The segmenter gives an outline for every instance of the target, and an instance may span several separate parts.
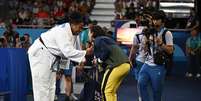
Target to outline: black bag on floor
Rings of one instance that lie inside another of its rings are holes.
[[[101,98],[101,86],[100,81],[99,83],[96,79],[98,78],[95,78],[99,76],[93,73],[96,73],[97,71],[96,69],[92,69],[91,73],[90,71],[88,71],[89,73],[84,72],[83,74],[84,74],[86,81],[85,79],[86,83],[85,81],[84,86],[81,92],[79,101],[102,101]]]
[[[91,80],[87,81],[84,85],[84,87],[80,95],[80,100],[78,101],[101,101],[101,87],[99,83],[95,80]]]

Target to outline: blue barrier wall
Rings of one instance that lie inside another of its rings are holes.
[[[173,74],[181,75],[185,75],[185,71],[186,72],[188,67],[186,66],[188,66],[187,57],[185,54],[185,47],[187,38],[190,36],[190,32],[184,31],[172,31],[173,35],[174,45],[175,51],[174,49],[174,53],[173,62],[174,60],[173,69]]]
[[[190,32],[184,31],[172,31],[174,40],[174,45],[175,49],[174,54],[174,61],[177,61],[179,64],[179,62],[183,62],[186,63],[185,48],[185,43],[190,34],[188,33]],[[39,37],[41,33],[46,31],[49,29],[37,28],[32,29],[28,28],[19,28],[21,29],[16,29],[17,32],[21,35],[23,35],[25,33],[29,33],[33,41],[38,37]],[[121,25],[126,21],[117,20],[115,23],[115,25],[116,29],[120,27],[121,27]],[[0,35],[2,35],[4,31],[4,29],[0,28]],[[124,45],[123,49],[124,48],[126,52],[127,50],[127,54],[129,52],[129,48],[126,48]],[[178,67],[177,65],[176,67]]]
[[[26,101],[26,97],[28,88],[28,81],[27,75],[29,67],[28,58],[25,49],[9,48],[0,48],[0,92],[6,92],[4,91],[10,92],[9,96],[9,100],[5,100],[8,101]]]

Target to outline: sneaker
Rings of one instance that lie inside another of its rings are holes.
[[[201,76],[201,74],[197,73],[199,74],[196,74],[196,78],[200,78]]]
[[[186,73],[186,77],[192,77],[193,76],[192,73]]]
[[[57,101],[58,100],[58,96],[56,95],[55,94],[54,101]]]
[[[141,97],[138,97],[138,101],[142,101]]]

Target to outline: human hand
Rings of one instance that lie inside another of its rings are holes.
[[[91,46],[87,48],[86,51],[86,55],[91,55],[93,52],[93,46]]]
[[[156,40],[156,44],[159,46],[161,46],[163,43],[162,39],[157,37]]]
[[[195,55],[195,52],[194,51],[190,51],[191,56],[192,55]]]
[[[59,71],[56,73],[56,80],[60,80],[62,77],[63,73]]]
[[[84,62],[81,62],[80,64],[76,66],[76,69],[79,76],[84,70]]]

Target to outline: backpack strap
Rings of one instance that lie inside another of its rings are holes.
[[[143,34],[136,34],[137,39],[138,43],[141,43],[140,38],[139,36]]]
[[[169,29],[165,29],[162,34],[162,40],[165,45],[166,43],[166,41],[165,37],[166,33],[168,30]]]

